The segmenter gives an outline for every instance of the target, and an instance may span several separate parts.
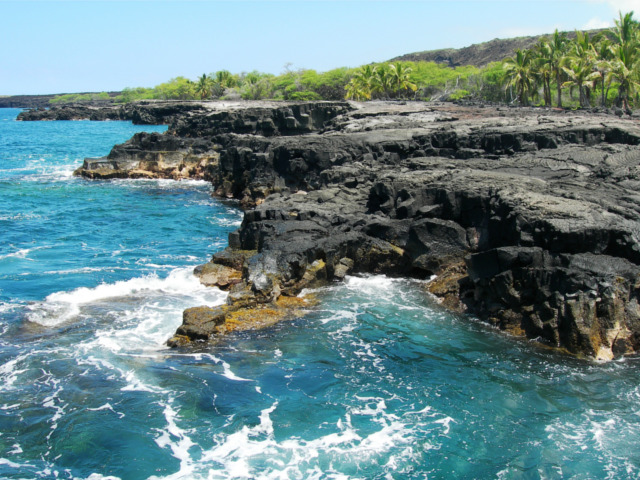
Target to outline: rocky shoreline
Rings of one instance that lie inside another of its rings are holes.
[[[57,105],[49,107],[39,107],[26,110],[20,113],[17,118],[18,121],[78,120],[104,121],[109,120],[124,120],[141,125],[155,125],[170,124],[179,117],[187,114],[192,111],[203,111],[207,109],[201,102],[148,100],[129,104],[117,105],[112,103],[74,104]]]
[[[129,108],[146,121],[171,119],[170,129],[164,134],[138,134],[102,159],[88,159],[76,173],[90,178],[139,177],[202,178],[212,182],[218,196],[238,199],[246,211],[241,227],[230,236],[230,246],[196,271],[203,283],[229,290],[228,304],[217,308],[195,307],[184,312],[183,324],[169,342],[172,347],[209,339],[229,330],[270,324],[304,306],[297,296],[304,288],[319,286],[358,273],[381,273],[429,279],[428,288],[447,308],[468,313],[508,331],[578,355],[606,360],[640,351],[640,222],[640,129],[636,119],[611,115],[539,109],[419,103],[355,102],[186,102],[168,115],[143,105]]]

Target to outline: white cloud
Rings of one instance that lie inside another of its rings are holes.
[[[601,19],[596,17],[591,19],[582,26],[581,30],[586,30],[599,29],[608,28],[613,26],[613,21],[605,21]]]
[[[607,2],[616,12],[619,11],[626,13],[630,11],[634,11],[636,13],[640,13],[640,0],[607,0]]]
[[[640,0],[591,0],[592,2],[597,3],[603,3],[609,6],[616,16],[618,12],[626,13],[630,11],[634,11],[637,17],[640,13]]]

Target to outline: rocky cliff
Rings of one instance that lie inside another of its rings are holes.
[[[217,195],[239,199],[247,210],[241,228],[230,236],[230,247],[196,271],[204,283],[229,289],[228,305],[211,309],[199,308],[186,311],[183,324],[169,344],[176,345],[210,339],[221,332],[250,323],[249,318],[280,318],[290,312],[295,296],[304,288],[342,279],[347,274],[374,272],[431,279],[426,288],[439,297],[447,307],[476,316],[514,334],[526,336],[579,355],[608,359],[640,350],[640,252],[638,231],[640,216],[640,130],[636,120],[600,114],[545,110],[406,103],[316,103],[274,103],[212,104],[176,117],[166,135],[139,134],[98,161],[88,159],[78,173],[90,177],[157,175],[198,175],[213,181]]]
[[[171,123],[179,117],[188,115],[191,111],[203,111],[206,107],[200,102],[170,101],[148,100],[121,105],[109,104],[73,104],[57,105],[46,108],[40,107],[23,111],[18,115],[17,120],[22,121],[67,120],[92,120],[96,121],[113,120],[128,120],[136,124],[146,125],[153,124],[159,125]]]

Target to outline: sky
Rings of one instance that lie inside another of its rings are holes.
[[[558,30],[610,27],[620,12],[636,11],[635,19],[640,17],[640,0],[367,0],[212,1],[202,0],[70,0],[18,1],[0,0],[0,95],[43,94],[81,92],[118,91],[126,87],[151,87],[181,75],[194,80],[202,74],[224,69],[237,73],[255,70],[278,74],[287,68],[325,71],[342,66],[355,67],[412,52],[444,48],[458,48],[498,38],[549,33]]]

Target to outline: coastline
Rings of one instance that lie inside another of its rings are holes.
[[[214,183],[218,197],[239,199],[246,212],[241,228],[230,235],[230,248],[214,256],[206,267],[208,283],[230,289],[226,311],[185,313],[184,323],[170,343],[175,346],[216,337],[221,325],[234,318],[256,318],[280,299],[293,298],[304,288],[342,279],[348,273],[381,273],[422,278],[438,275],[428,288],[450,309],[468,313],[514,334],[533,338],[576,355],[606,360],[637,352],[640,347],[638,268],[636,181],[633,159],[640,141],[640,129],[630,120],[603,115],[541,109],[391,102],[324,102],[304,103],[248,102],[240,104],[201,102],[201,107],[175,115],[167,134],[137,135],[99,161],[88,159],[77,173],[92,178],[134,177],[144,175],[203,178]]]

